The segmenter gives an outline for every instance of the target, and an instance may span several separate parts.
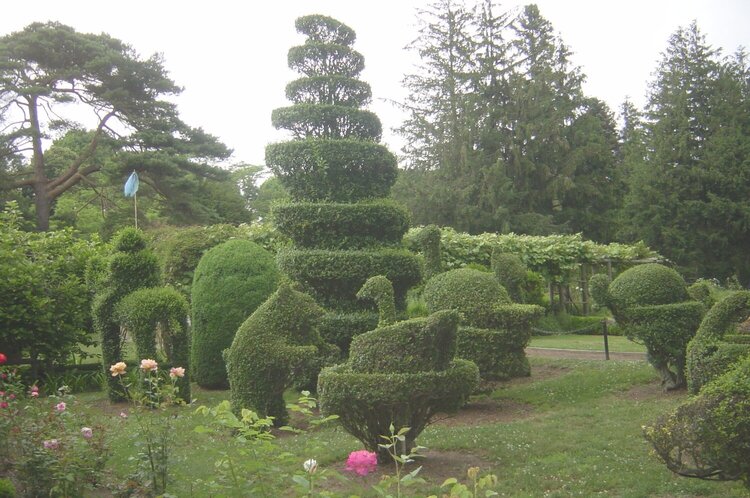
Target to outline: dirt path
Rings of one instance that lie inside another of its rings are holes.
[[[576,350],[570,349],[542,348],[536,347],[526,347],[526,354],[531,357],[561,358],[566,359],[604,360],[605,360],[605,355],[603,351]],[[622,360],[641,361],[646,359],[645,353],[635,352],[610,352],[610,360]]]

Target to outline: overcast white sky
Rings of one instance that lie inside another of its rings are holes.
[[[397,154],[401,141],[389,130],[399,125],[403,117],[388,101],[402,101],[406,95],[400,83],[415,61],[413,54],[402,49],[416,37],[416,9],[427,5],[425,0],[381,0],[377,2],[349,0],[288,0],[252,1],[220,0],[192,2],[168,0],[132,0],[125,2],[108,2],[85,0],[27,0],[21,8],[7,9],[0,18],[0,35],[17,31],[34,21],[60,21],[82,32],[107,33],[132,45],[144,57],[160,51],[172,78],[185,89],[177,101],[183,119],[192,126],[198,126],[215,135],[235,151],[232,162],[264,163],[264,145],[284,137],[270,125],[271,109],[289,104],[284,97],[284,85],[297,76],[285,66],[287,50],[304,39],[294,30],[294,18],[316,12],[334,17],[352,27],[359,36],[354,47],[365,56],[366,68],[361,77],[372,85],[374,100],[371,108],[383,120],[385,142]],[[644,103],[648,82],[670,34],[695,19],[710,44],[730,54],[739,46],[750,47],[750,0],[536,0],[537,5],[574,53],[572,59],[588,77],[584,87],[587,94],[605,100],[614,111],[628,95],[639,106]],[[508,0],[500,5],[509,9],[532,2]]]

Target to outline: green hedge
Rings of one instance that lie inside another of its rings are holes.
[[[379,318],[378,313],[367,311],[360,311],[358,312],[347,313],[339,312],[327,313],[321,320],[318,327],[321,336],[325,342],[336,345],[340,350],[344,357],[347,357],[349,353],[349,347],[353,337],[368,331],[374,330],[378,326]]]
[[[392,283],[385,277],[381,275],[377,275],[368,279],[357,293],[356,297],[361,300],[369,300],[374,301],[378,309],[379,315],[378,327],[384,327],[392,324],[396,322],[397,317],[394,292]]]
[[[353,372],[364,373],[390,372],[395,373],[416,373],[424,371],[444,371],[455,354],[456,342],[456,330],[458,323],[458,315],[451,311],[442,311],[425,318],[417,318],[377,329],[357,336],[351,341],[349,366]]]
[[[323,311],[310,296],[294,290],[287,284],[282,284],[277,291],[252,314],[240,327],[230,347],[224,355],[231,391],[232,410],[237,413],[246,408],[254,410],[262,416],[273,416],[275,425],[283,425],[289,420],[283,397],[284,391],[296,381],[307,381],[317,375],[312,369],[321,367],[320,357],[331,357],[331,349],[324,344],[315,327]]]
[[[326,75],[328,74],[355,77],[364,69],[364,57],[357,51],[347,46],[331,43],[324,43],[308,40],[304,45],[292,47],[288,53],[288,67],[306,76]]]
[[[397,309],[404,310],[407,289],[421,281],[421,270],[417,257],[408,251],[395,249],[385,249],[377,251],[358,250],[342,251],[286,249],[278,252],[277,261],[280,270],[292,279],[301,283],[325,306],[336,309],[361,310],[362,303],[357,301],[356,294],[368,278],[375,275],[383,275],[393,283]]]
[[[292,132],[293,137],[302,139],[306,138],[357,139],[379,141],[382,134],[382,125],[377,115],[370,111],[341,105],[316,103],[314,104],[298,104],[288,107],[278,108],[272,111],[272,125],[278,129],[285,129]]]
[[[427,225],[417,233],[413,240],[418,246],[422,253],[424,258],[424,280],[428,281],[434,276],[442,272],[441,255],[440,229],[435,225]]]
[[[728,371],[709,383],[701,390],[699,395],[690,399],[670,414],[660,417],[654,425],[645,429],[645,436],[654,447],[656,453],[673,472],[686,476],[717,480],[741,480],[750,491],[750,357],[746,357]]]
[[[687,366],[688,388],[691,393],[696,394],[706,383],[727,371],[731,365],[750,352],[750,345],[734,339],[730,344],[728,338],[740,335],[735,333],[737,324],[750,314],[750,291],[738,291],[727,296],[712,307],[707,313],[700,325],[694,339],[689,344],[687,354]]]
[[[351,139],[308,139],[271,144],[266,147],[266,163],[283,184],[293,199],[297,200],[351,202],[369,198],[387,197],[397,175],[396,157],[384,146],[373,142]]]
[[[410,428],[403,441],[406,454],[414,447],[416,438],[424,429],[426,425],[436,414],[457,411],[465,404],[471,392],[478,386],[479,372],[475,364],[465,360],[455,359],[445,370],[414,373],[363,373],[353,372],[347,363],[321,370],[318,382],[318,392],[322,411],[326,414],[337,414],[344,429],[358,439],[366,449],[378,453],[380,464],[391,461],[379,444],[383,443],[382,435],[388,435],[391,424],[398,429],[406,427]]]
[[[332,75],[319,75],[300,78],[287,84],[285,93],[287,98],[295,103],[343,105],[354,107],[363,106],[370,102],[372,95],[370,84],[348,76]]]
[[[483,326],[482,317],[497,304],[510,303],[510,298],[507,292],[498,282],[493,274],[467,268],[463,268],[446,272],[435,276],[426,283],[422,296],[428,309],[431,313],[439,310],[450,309],[458,311],[461,316],[461,322],[468,325]]]
[[[524,294],[524,286],[526,279],[527,270],[519,256],[513,254],[501,252],[497,250],[492,253],[492,269],[499,282],[507,291],[513,301],[520,303],[526,302],[526,298]]]
[[[457,335],[457,346],[456,357],[472,361],[477,365],[482,379],[489,380],[504,380],[512,378],[529,376],[531,371],[529,362],[524,350],[530,339],[531,335],[530,331],[483,329],[471,327],[459,327]]]
[[[400,245],[401,240],[409,225],[409,213],[403,206],[389,199],[379,199],[370,201],[351,204],[333,203],[298,203],[277,205],[273,209],[273,220],[277,230],[291,239],[297,246],[309,248],[342,249],[351,249],[385,245]]]
[[[195,271],[192,292],[192,306],[193,334],[191,360],[195,381],[203,387],[222,388],[227,386],[226,370],[222,358],[222,352],[231,344],[239,326],[277,287],[279,276],[273,256],[258,245],[248,241],[235,239],[216,246],[205,253]]]
[[[633,306],[670,304],[686,301],[690,299],[684,279],[675,270],[659,264],[643,264],[631,268],[618,275],[609,286],[609,295],[610,305],[613,309],[613,313],[618,310],[624,310]]]

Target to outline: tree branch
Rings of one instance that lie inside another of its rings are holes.
[[[86,176],[101,169],[101,165],[92,165],[80,171],[76,171],[62,183],[58,183],[56,187],[51,189],[50,190],[48,185],[47,195],[50,200],[56,199],[56,198],[76,184],[85,179]]]

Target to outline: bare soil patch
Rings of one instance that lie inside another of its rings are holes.
[[[686,393],[686,389],[671,390],[665,392],[662,388],[661,384],[658,380],[650,383],[635,386],[619,394],[618,397],[634,401],[644,401],[659,398],[666,398],[683,397]]]
[[[528,356],[533,357],[559,358],[564,359],[606,360],[604,351],[594,351],[576,350],[549,348],[545,348],[527,347],[525,351]],[[647,359],[645,353],[633,352],[610,352],[610,360],[624,360],[639,361]]]

